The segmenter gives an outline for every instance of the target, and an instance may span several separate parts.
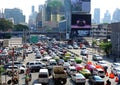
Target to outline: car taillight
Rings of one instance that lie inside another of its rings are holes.
[[[77,79],[75,80],[79,80],[81,79]]]

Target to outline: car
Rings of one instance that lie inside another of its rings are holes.
[[[70,59],[67,61],[71,64],[69,65],[75,65],[76,63],[75,59]]]
[[[67,48],[69,49],[73,49],[73,46],[72,45],[68,45]]]
[[[100,61],[104,59],[100,56],[101,55],[96,54],[95,53],[92,57],[92,60],[96,61]]]
[[[86,63],[85,68],[91,71],[92,74],[93,69],[97,68],[94,66],[96,65],[91,64],[87,64]]]
[[[31,69],[29,70],[32,72],[37,72],[42,68],[44,68],[44,66],[42,62],[36,61],[30,61],[26,63],[26,67]]]
[[[76,64],[75,67],[77,71],[81,70],[85,67],[84,66],[80,64]]]
[[[58,65],[63,65],[65,61],[62,59],[58,59],[57,61]]]
[[[90,78],[88,77],[91,76],[91,72],[87,69],[83,69],[79,71],[79,72],[85,76],[86,78]]]
[[[85,49],[81,50],[81,53],[80,54],[84,56],[88,55],[88,51]]]
[[[16,73],[21,73],[21,69],[22,70],[24,69],[18,68],[20,67],[13,65],[15,66],[8,66],[7,70],[6,68],[6,73],[10,76],[12,76],[12,71],[13,73],[18,72]],[[25,71],[25,69],[23,70]],[[15,72],[13,72],[13,71],[14,71]]]
[[[36,53],[35,56],[36,59],[41,59],[42,57],[41,53]]]
[[[34,50],[30,49],[25,52],[28,54],[30,54],[34,52],[32,51]]]
[[[74,50],[75,49],[79,49],[79,46],[77,45],[73,45]]]
[[[55,67],[57,64],[56,60],[55,59],[51,59],[49,60],[48,60],[47,64],[47,68],[50,69],[52,69],[54,65]]]
[[[76,73],[71,75],[71,79],[76,83],[79,83],[81,85],[85,85],[86,81],[86,78],[80,73]]]
[[[111,68],[116,67],[120,67],[120,63],[112,63]]]
[[[120,75],[120,67],[113,67],[111,70],[112,73],[117,76]]]
[[[76,66],[70,66],[67,68],[67,72],[69,76],[70,76],[75,73],[77,73],[77,71],[75,67]]]
[[[103,61],[98,61],[96,64],[101,66],[105,68],[108,68],[108,63],[107,65],[106,61],[105,61],[101,60]]]
[[[89,77],[89,81],[91,84],[92,85],[104,85],[104,81],[100,76],[96,75],[93,75]]]
[[[70,66],[69,62],[64,62],[63,66],[65,70]]]

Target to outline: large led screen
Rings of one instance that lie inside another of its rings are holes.
[[[90,13],[91,6],[90,3],[91,5],[91,0],[71,0],[71,11],[74,12],[85,12]]]
[[[71,29],[91,29],[91,14],[72,14],[71,17]]]

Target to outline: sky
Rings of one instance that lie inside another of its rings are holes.
[[[43,3],[47,0],[0,0],[0,10],[7,8],[18,8],[22,10],[23,10],[23,14],[26,15],[27,21],[28,19],[28,18],[31,13],[31,8],[34,4],[35,8],[35,11],[38,11],[38,6],[42,4],[45,4]],[[103,18],[103,16],[106,10],[109,10],[110,13],[113,14],[113,12],[116,8],[120,8],[120,0],[91,0],[91,14],[95,13],[94,12],[95,7],[96,8],[100,8],[101,14],[101,18]]]

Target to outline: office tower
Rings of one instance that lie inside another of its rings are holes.
[[[95,8],[94,11],[94,20],[93,20],[95,24],[99,24],[100,22],[100,8]]]
[[[112,22],[120,22],[120,9],[116,8],[116,9],[113,14],[112,18]]]
[[[18,9],[19,8],[16,8],[12,9],[5,9],[5,10],[4,14],[6,19],[13,18],[14,20],[14,24],[25,23],[25,15],[23,15],[22,10]]]
[[[35,12],[35,8],[36,7],[32,6],[32,13]]]
[[[36,22],[37,12],[34,11],[34,6],[32,6],[31,10],[32,12],[29,17],[29,26],[31,30],[36,30]]]
[[[111,23],[111,16],[108,10],[106,10],[106,12],[104,14],[103,23]]]

